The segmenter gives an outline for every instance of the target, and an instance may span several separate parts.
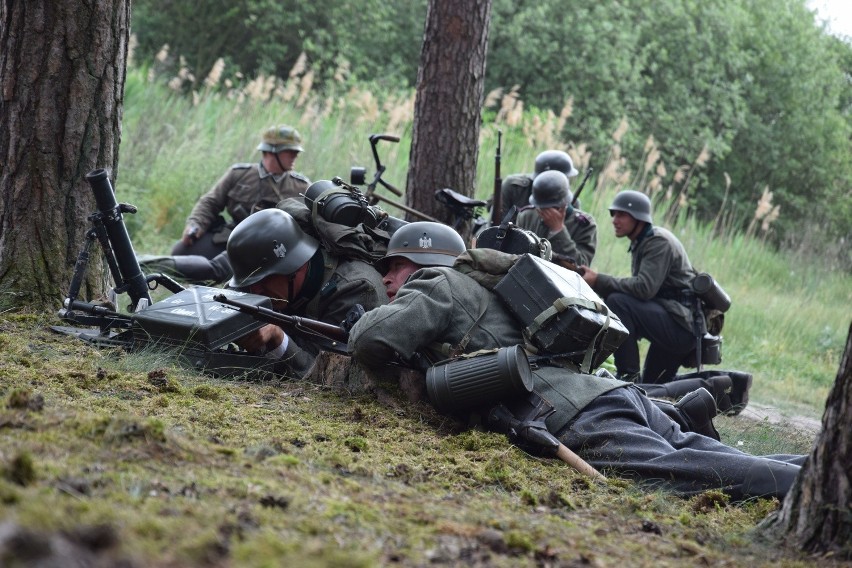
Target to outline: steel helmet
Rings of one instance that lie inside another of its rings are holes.
[[[396,257],[404,257],[421,266],[452,266],[457,256],[466,250],[465,243],[459,234],[452,228],[447,225],[435,222],[421,221],[406,224],[394,232],[390,239],[386,255],[375,263],[376,269],[383,274],[387,273],[389,261]]]
[[[255,283],[270,275],[276,274],[288,276],[294,273],[313,257],[320,246],[318,240],[303,232],[291,214],[279,209],[273,208],[256,212],[237,225],[230,235],[227,244],[227,254],[234,273],[229,285],[236,288],[243,288]]]
[[[535,177],[532,184],[532,188],[529,203],[536,208],[542,208],[563,207],[573,200],[573,196],[570,190],[568,178],[562,172],[553,170],[554,171],[545,171]]]
[[[265,152],[271,152],[276,153],[287,150],[291,150],[302,153],[303,149],[301,145],[301,136],[295,128],[285,125],[270,127],[263,132],[262,137],[262,141],[256,149]]]
[[[557,150],[547,150],[540,153],[535,160],[535,174],[537,175],[545,171],[552,170],[556,170],[561,172],[570,178],[576,176],[580,173],[573,165],[573,161],[566,152]]]
[[[652,223],[651,208],[651,202],[648,196],[638,191],[632,190],[625,190],[618,193],[615,197],[609,209],[610,212],[617,211],[622,211],[627,213],[637,220]]]

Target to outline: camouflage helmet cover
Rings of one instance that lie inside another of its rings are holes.
[[[452,227],[436,222],[421,221],[406,224],[394,232],[388,244],[387,254],[381,259],[375,262],[376,269],[382,274],[386,273],[391,259],[398,257],[406,258],[421,266],[452,266],[457,256],[467,249],[462,238]]]
[[[283,125],[270,127],[263,132],[261,142],[256,149],[263,152],[271,152],[276,153],[288,150],[299,152],[303,151],[301,144],[301,137],[299,133],[294,127]]]
[[[269,275],[277,274],[287,276],[293,274],[312,258],[320,246],[317,240],[302,231],[297,222],[288,212],[275,208],[269,208],[254,213],[237,225],[230,235],[226,246],[228,257],[234,273],[229,285],[235,288],[244,288],[258,282]]]
[[[579,172],[574,166],[571,158],[566,152],[558,150],[547,150],[540,153],[535,160],[535,176],[545,171],[552,170],[560,171],[569,178],[577,176]]]

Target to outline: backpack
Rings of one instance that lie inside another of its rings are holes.
[[[628,332],[618,317],[611,313],[604,302],[585,282],[579,274],[530,254],[510,255],[492,249],[471,249],[459,256],[454,267],[496,294],[523,327],[525,339],[531,349],[541,354],[563,357],[580,365],[582,371],[587,372],[599,366],[628,337]]]
[[[277,204],[277,208],[281,209],[293,216],[303,231],[320,241],[323,247],[334,256],[342,258],[361,260],[370,264],[385,256],[390,237],[387,232],[377,229],[369,229],[360,224],[353,227],[328,221],[320,215],[316,214],[300,198],[287,198]]]

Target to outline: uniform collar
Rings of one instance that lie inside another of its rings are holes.
[[[280,174],[273,174],[267,171],[261,161],[258,165],[258,170],[260,179],[264,179],[271,176],[273,180],[276,184],[280,182],[285,178],[289,172],[287,171],[283,172]]]
[[[644,239],[653,233],[653,225],[650,223],[646,223],[646,225],[639,235],[636,240],[631,242],[628,252],[632,252],[638,248],[638,247]]]

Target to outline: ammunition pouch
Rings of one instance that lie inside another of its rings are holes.
[[[219,245],[225,245],[227,242],[234,225],[229,225],[222,215],[218,215],[213,221],[206,231],[210,236],[212,243]]]
[[[494,352],[472,356],[462,357],[428,368],[426,372],[426,388],[429,399],[435,408],[441,413],[451,413],[463,411],[478,407],[487,407],[501,400],[514,398],[532,392],[533,380],[529,362],[522,347],[517,345],[506,348],[501,348]]]
[[[719,335],[713,335],[706,333],[701,339],[701,356],[700,360],[702,365],[707,364],[712,365],[721,363],[722,359],[721,355],[722,337]],[[698,368],[698,362],[696,350],[692,350],[680,365],[687,368]]]

